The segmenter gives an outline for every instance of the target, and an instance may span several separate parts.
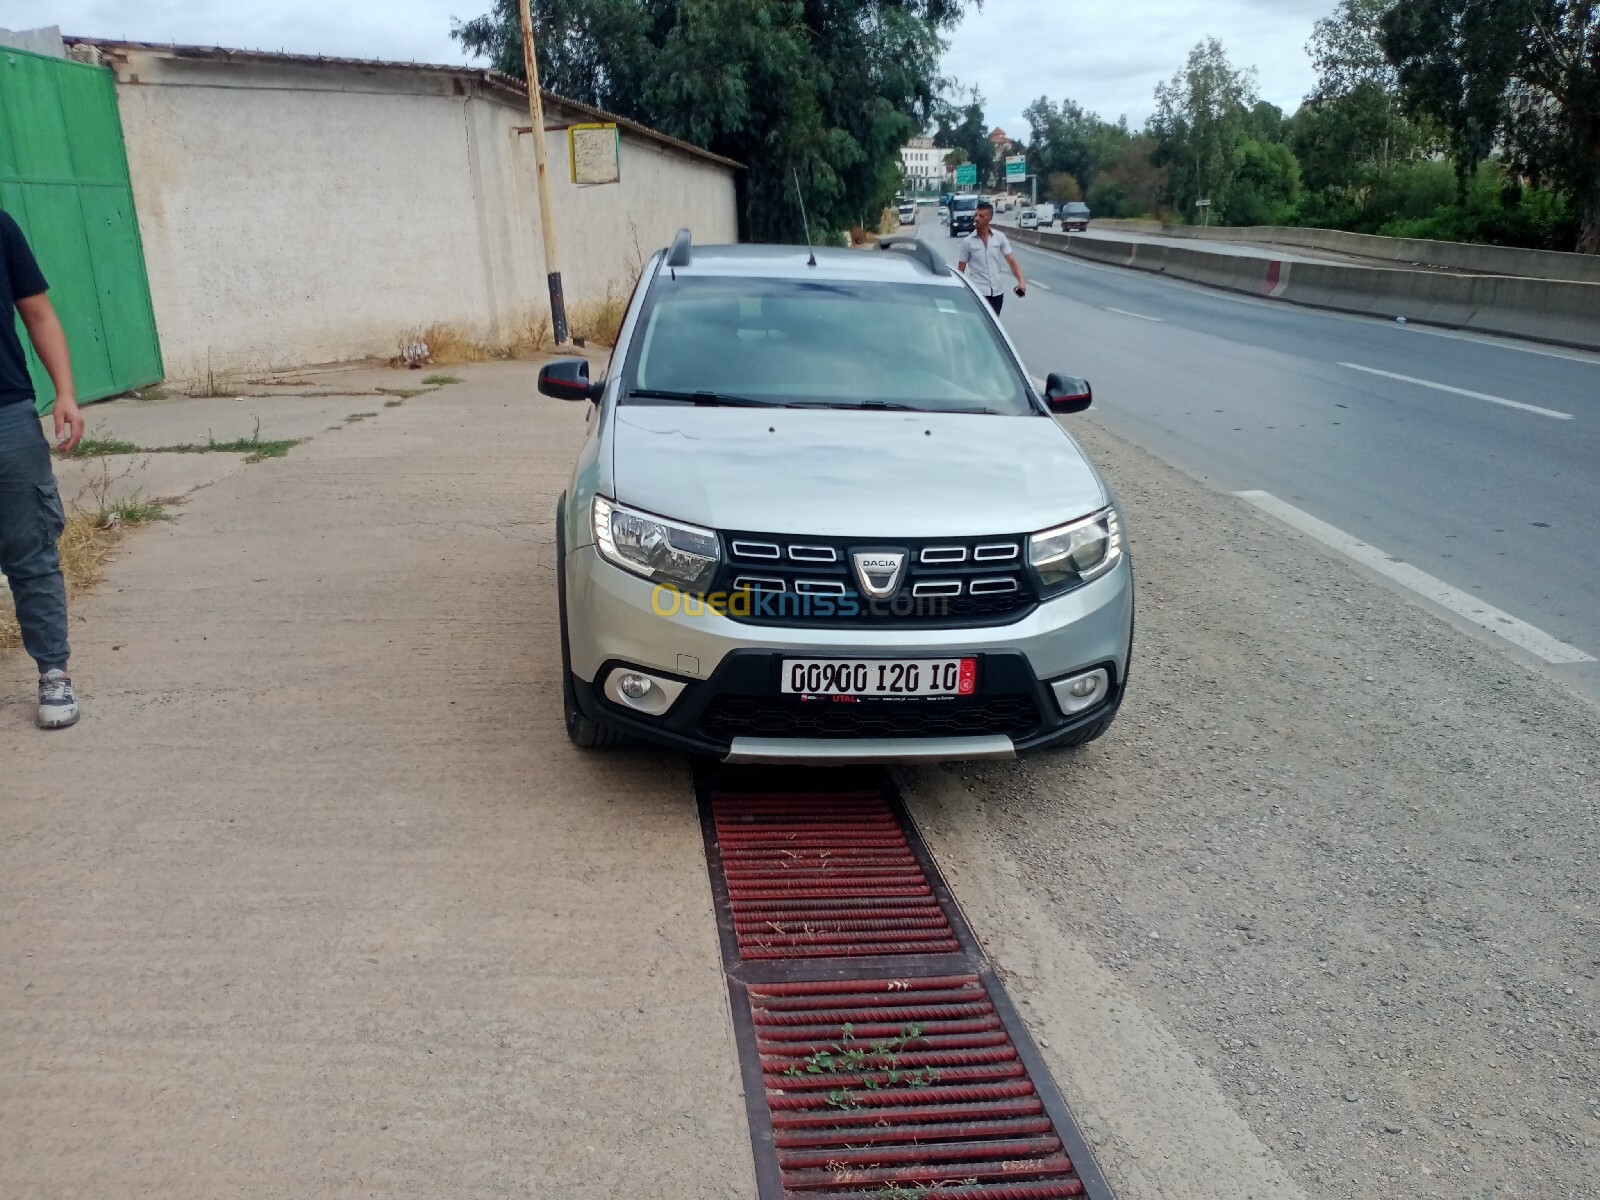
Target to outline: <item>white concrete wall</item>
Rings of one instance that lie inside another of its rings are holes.
[[[523,98],[460,75],[402,68],[285,61],[213,61],[129,48],[117,52],[118,97],[159,333],[169,378],[195,378],[208,370],[239,372],[395,354],[403,332],[441,322],[495,342],[509,337],[522,321],[549,315],[531,136],[515,132],[530,123]],[[737,240],[733,170],[623,130],[621,183],[580,188],[571,184],[565,132],[546,134],[568,312],[632,286],[641,260],[685,226],[703,243]],[[546,106],[547,125],[589,119]]]

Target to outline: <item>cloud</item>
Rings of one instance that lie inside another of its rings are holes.
[[[141,41],[170,42],[336,56],[444,63],[464,63],[467,57],[448,35],[452,16],[472,17],[487,9],[491,0],[346,0],[332,5],[325,0],[280,0],[243,4],[217,0],[6,0],[4,21],[12,29],[58,24],[65,34]]]
[[[1220,39],[1235,66],[1258,68],[1261,96],[1292,113],[1315,80],[1305,48],[1315,20],[1333,10],[1336,0],[987,0],[981,9],[973,9],[950,37],[944,71],[965,86],[977,86],[984,94],[989,121],[1022,138],[1029,130],[1020,112],[1041,94],[1057,101],[1069,98],[1113,121],[1124,113],[1135,126],[1141,125],[1154,109],[1154,88],[1182,66],[1191,47],[1207,36]]]
[[[1313,84],[1312,70],[1304,48],[1315,19],[1333,10],[1336,0],[984,0],[951,35],[945,72],[984,93],[988,119],[1020,138],[1028,133],[1021,110],[1039,96],[1070,98],[1111,120],[1125,113],[1136,127],[1152,111],[1154,87],[1181,67],[1191,46],[1208,35],[1221,39],[1235,65],[1258,67],[1262,96],[1291,112]],[[438,63],[464,63],[467,58],[449,36],[452,17],[470,18],[490,8],[490,0],[277,0],[244,4],[229,0],[6,0],[4,22],[15,29],[58,23],[67,34]]]

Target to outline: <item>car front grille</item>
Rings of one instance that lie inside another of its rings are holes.
[[[714,698],[699,719],[700,731],[705,739],[720,742],[741,736],[807,738],[942,737],[1002,734],[1020,739],[1035,730],[1041,719],[1033,698],[1019,695],[940,700],[860,700],[846,703],[836,699],[801,700],[797,697],[722,695]]]
[[[899,627],[952,628],[1010,623],[1033,609],[1038,602],[1037,591],[1025,564],[1026,536],[928,539],[841,539],[731,531],[722,538],[727,555],[714,590],[741,598],[726,610],[733,619],[753,624],[811,627]],[[874,600],[861,594],[854,575],[851,551],[887,547],[907,552],[908,564],[898,594],[888,600]]]

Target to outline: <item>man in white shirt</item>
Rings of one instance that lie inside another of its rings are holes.
[[[978,205],[975,216],[975,231],[963,239],[960,246],[958,264],[960,270],[969,276],[975,288],[986,297],[997,315],[1002,309],[1006,267],[1016,279],[1015,293],[1020,297],[1026,296],[1026,283],[1020,266],[1004,233],[992,227],[993,205],[985,200]]]

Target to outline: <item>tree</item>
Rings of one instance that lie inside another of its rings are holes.
[[[1313,95],[1320,99],[1346,96],[1361,88],[1370,87],[1383,94],[1397,95],[1399,90],[1396,72],[1386,53],[1382,39],[1380,21],[1396,0],[1340,0],[1335,13],[1316,21],[1310,43],[1306,47],[1318,75],[1318,85]]]
[[[1066,172],[1055,172],[1048,177],[1046,192],[1046,198],[1053,203],[1062,204],[1082,200],[1084,195],[1082,187],[1075,176]]]
[[[1193,47],[1185,67],[1156,89],[1157,110],[1149,125],[1158,142],[1155,163],[1170,167],[1170,197],[1180,212],[1193,219],[1196,200],[1208,196],[1219,210],[1226,209],[1227,192],[1238,167],[1240,148],[1249,135],[1248,118],[1257,101],[1255,69],[1233,69],[1221,42],[1211,37]]]
[[[1236,172],[1229,188],[1221,216],[1225,223],[1232,225],[1280,225],[1288,223],[1296,212],[1301,196],[1300,167],[1292,151],[1285,143],[1250,140],[1240,145]]]
[[[1124,120],[1113,125],[1069,99],[1056,106],[1046,97],[1041,97],[1022,112],[1030,127],[1030,137],[1026,148],[1031,172],[1044,176],[1059,172],[1071,174],[1085,187],[1090,186],[1098,173],[1115,161],[1132,136]]]
[[[1520,177],[1536,184],[1547,180],[1569,193],[1579,209],[1578,250],[1600,254],[1600,5],[1593,0],[1393,0],[1380,19],[1382,46],[1396,73],[1407,110],[1436,119],[1446,132],[1465,198],[1468,181],[1482,161],[1499,148],[1513,171],[1509,186],[1513,195]]]
[[[1168,170],[1152,161],[1158,146],[1153,137],[1141,135],[1129,141],[1115,161],[1102,172],[1087,191],[1087,202],[1096,214],[1109,217],[1130,218],[1157,214],[1168,191]]]
[[[929,126],[936,113],[941,33],[960,19],[968,0],[535,0],[534,19],[541,83],[550,90],[620,114],[740,162],[747,168],[738,175],[742,234],[756,241],[799,241],[803,235],[796,184],[814,228],[829,234],[857,224],[874,225],[901,181],[899,147]],[[518,0],[494,0],[489,14],[454,26],[452,34],[471,53],[488,57],[494,68],[520,78],[523,74]]]
[[[989,139],[989,127],[985,118],[982,95],[975,88],[963,98],[959,95],[942,97],[935,105],[935,145],[961,151],[966,155],[961,162],[976,164],[980,184],[992,177],[995,161],[994,145]]]

